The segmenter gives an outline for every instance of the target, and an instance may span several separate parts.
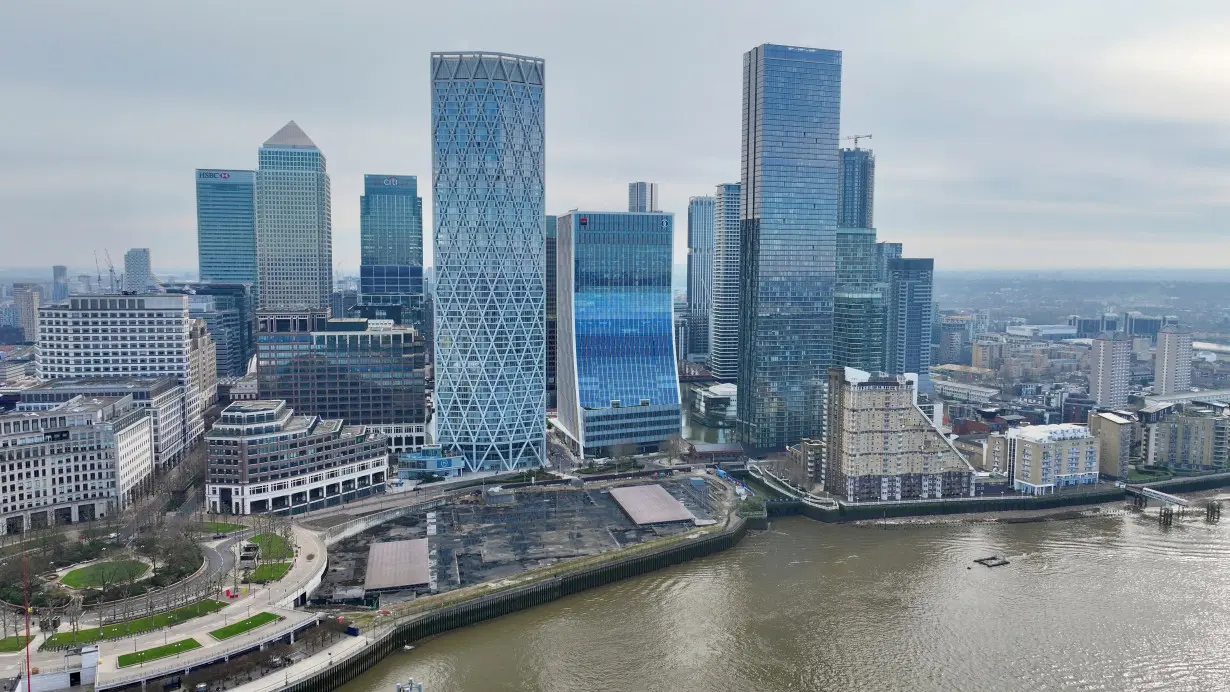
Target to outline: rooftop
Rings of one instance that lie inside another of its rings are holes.
[[[372,543],[369,548],[364,589],[368,591],[390,589],[398,589],[427,584],[430,582],[428,538],[400,541]]]
[[[1008,437],[1016,438],[1036,442],[1052,442],[1062,440],[1090,438],[1092,435],[1086,426],[1068,423],[1061,424],[1038,425],[1014,428],[1007,432]]]
[[[267,147],[290,148],[317,148],[315,144],[293,120],[290,121],[265,142],[263,146]]]
[[[651,524],[692,521],[696,518],[685,506],[673,497],[659,484],[611,488],[610,493],[637,526]]]

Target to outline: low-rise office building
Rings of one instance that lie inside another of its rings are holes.
[[[397,460],[397,474],[399,478],[408,480],[426,478],[432,476],[446,478],[462,476],[466,468],[465,456],[460,454],[445,454],[441,445],[424,445],[419,451],[398,455]]]
[[[363,426],[344,425],[343,421],[310,415],[296,415],[284,400],[255,400],[229,404],[206,437],[209,453],[209,467],[205,499],[211,512],[227,514],[245,514],[269,512],[295,514],[334,505],[383,491],[389,468],[389,445],[387,436]]]
[[[183,387],[172,377],[149,378],[70,378],[49,380],[21,392],[17,410],[22,411],[35,411],[53,409],[79,396],[90,398],[106,398],[131,397],[136,406],[149,411],[152,430],[155,463],[160,467],[166,467],[185,454],[189,440],[186,428],[187,406]]]
[[[917,383],[899,375],[875,375],[850,368],[830,368],[828,393],[824,490],[849,502],[910,500],[968,496],[973,493],[973,469],[917,403]]]
[[[1010,429],[1005,433],[989,436],[985,462],[992,471],[1003,473],[1013,479],[1013,487],[1019,492],[1032,495],[1052,493],[1058,488],[1077,485],[1096,484],[1099,472],[1099,441],[1085,425],[1061,424],[1028,426]]]
[[[123,510],[148,488],[154,469],[152,425],[148,413],[136,404],[131,396],[90,398],[79,396],[48,410],[0,414],[0,527],[5,535],[48,526],[93,521]]]

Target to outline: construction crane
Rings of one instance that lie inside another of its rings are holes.
[[[843,140],[852,140],[854,149],[858,149],[858,144],[860,139],[870,139],[874,136],[871,134],[862,134],[860,135],[855,135],[847,136],[840,138]]]
[[[97,250],[94,250],[94,256],[96,267],[96,276],[97,280],[96,284],[97,290],[101,292],[102,288],[102,278],[100,265]]]
[[[104,250],[107,265],[108,265],[110,285],[110,289],[111,293],[118,293],[116,282],[116,274],[114,266],[108,250]],[[101,275],[100,277],[100,283],[101,281]]]

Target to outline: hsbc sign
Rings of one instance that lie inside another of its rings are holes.
[[[198,179],[215,179],[226,180],[230,178],[231,176],[229,172],[221,171],[198,171]]]

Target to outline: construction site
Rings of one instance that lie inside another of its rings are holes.
[[[316,594],[316,601],[385,607],[424,595],[511,578],[524,571],[689,531],[716,521],[726,502],[726,490],[716,479],[703,473],[670,477],[630,479],[602,483],[541,485],[512,489],[492,488],[478,490],[446,505],[394,519],[329,547],[329,567]],[[423,576],[397,578],[387,574],[390,552],[402,555],[399,574]],[[427,565],[409,564],[407,556],[421,553],[426,557]],[[404,542],[396,546],[378,546],[391,541]]]

